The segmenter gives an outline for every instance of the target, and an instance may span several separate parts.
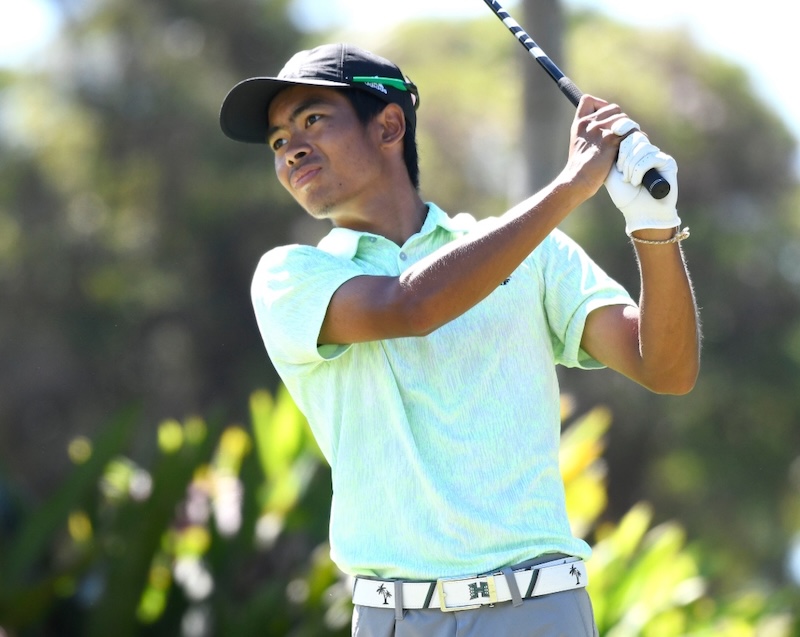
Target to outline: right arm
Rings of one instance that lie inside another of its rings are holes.
[[[486,297],[505,280],[568,214],[596,192],[603,183],[615,159],[621,138],[611,131],[611,123],[625,117],[619,107],[585,95],[580,102],[572,127],[569,158],[567,164],[555,181],[538,193],[509,210],[500,219],[500,223],[479,234],[470,234],[452,242],[409,268],[399,277],[360,276],[347,281],[332,296],[320,333],[319,344],[344,344],[400,337],[426,335],[464,313]]]

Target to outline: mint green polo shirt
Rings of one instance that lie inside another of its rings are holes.
[[[600,306],[634,303],[626,291],[603,272],[574,241],[558,230],[552,232],[503,284],[466,313],[424,337],[411,337],[339,346],[316,346],[330,296],[346,281],[359,275],[400,275],[406,268],[458,237],[496,219],[478,221],[464,213],[451,218],[432,203],[429,212],[422,229],[402,246],[376,235],[335,227],[317,246],[293,245],[275,248],[262,257],[252,282],[252,298],[258,325],[268,353],[280,377],[305,416],[332,470],[331,556],[347,574],[418,580],[486,572],[549,552],[589,557],[590,547],[571,533],[558,463],[560,432],[560,397],[555,365],[596,369],[600,365],[579,348],[586,315]]]

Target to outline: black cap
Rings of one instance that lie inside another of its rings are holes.
[[[358,89],[369,93],[388,103],[398,103],[403,109],[407,123],[413,130],[416,126],[416,109],[420,103],[416,86],[405,77],[397,66],[388,60],[356,46],[347,44],[326,44],[313,49],[296,53],[286,64],[277,77],[256,77],[244,80],[232,88],[224,100],[220,111],[220,124],[225,135],[237,141],[256,143],[266,143],[266,134],[268,126],[267,113],[270,102],[282,90],[290,86],[307,85]]]

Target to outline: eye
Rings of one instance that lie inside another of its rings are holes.
[[[270,146],[275,153],[288,142],[285,138],[276,138],[270,141]]]
[[[306,125],[307,127],[313,124],[323,117],[319,114],[310,114],[306,119]]]

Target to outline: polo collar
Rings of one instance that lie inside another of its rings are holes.
[[[357,231],[345,228],[335,227],[317,244],[318,248],[335,256],[350,260],[357,254],[359,243],[363,237],[380,237],[372,233]],[[428,213],[422,227],[419,232],[413,235],[407,240],[406,245],[418,239],[431,233],[438,227],[450,232],[465,232],[469,229],[472,216],[461,213],[451,218],[435,204],[427,201]]]

